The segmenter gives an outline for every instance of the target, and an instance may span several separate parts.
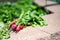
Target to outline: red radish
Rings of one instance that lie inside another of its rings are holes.
[[[11,27],[13,29],[14,29],[18,26],[16,24],[12,24]]]
[[[22,31],[23,27],[23,26],[21,25],[19,26]]]
[[[16,31],[19,31],[20,29],[20,27],[18,27],[17,26]]]
[[[17,31],[24,29],[23,28],[23,26],[21,25],[17,27],[16,30]]]

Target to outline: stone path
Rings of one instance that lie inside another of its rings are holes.
[[[53,6],[44,7],[51,11],[54,13],[47,15],[46,15],[42,18],[45,18],[48,24],[48,26],[40,27],[36,27],[34,28],[30,26],[30,27],[25,28],[17,33],[11,32],[10,34],[11,38],[8,40],[60,40],[60,5],[53,5],[55,6],[51,5]],[[43,0],[35,0],[36,3],[42,6],[45,6],[44,2],[46,1]],[[48,4],[56,4],[56,2],[54,2],[48,1]]]

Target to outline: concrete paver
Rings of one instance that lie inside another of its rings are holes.
[[[47,7],[46,8],[51,11],[55,13],[60,13],[60,4],[56,4],[58,5],[54,5]]]
[[[44,17],[46,20],[48,24],[47,26],[41,27],[37,27],[38,30],[42,30],[48,33],[52,34],[57,32],[60,31],[60,13],[54,13],[56,14],[52,14],[44,16]]]
[[[44,40],[42,39],[47,40],[51,38],[49,38],[50,36],[51,35],[44,32],[38,30],[32,27],[28,27],[20,31],[16,34],[17,33],[12,33],[11,31],[11,38],[8,40]]]
[[[35,0],[34,2],[41,6],[45,6],[46,4],[46,0]],[[56,4],[56,2],[48,1],[47,0],[47,5],[54,4]]]
[[[47,7],[46,4],[46,0],[35,0],[35,4],[36,3],[41,6],[42,6],[55,13],[60,13],[60,4],[56,3],[57,2],[47,1]]]

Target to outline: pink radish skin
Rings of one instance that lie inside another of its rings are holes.
[[[24,29],[23,28],[23,26],[21,25],[17,27],[16,30],[17,31]]]
[[[18,26],[16,24],[12,24],[11,27],[13,29],[14,29]]]

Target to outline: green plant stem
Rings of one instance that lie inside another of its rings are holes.
[[[19,25],[17,24],[22,24],[18,22],[22,22],[20,21],[24,14],[24,10],[22,10],[19,18],[18,19],[16,24]]]

